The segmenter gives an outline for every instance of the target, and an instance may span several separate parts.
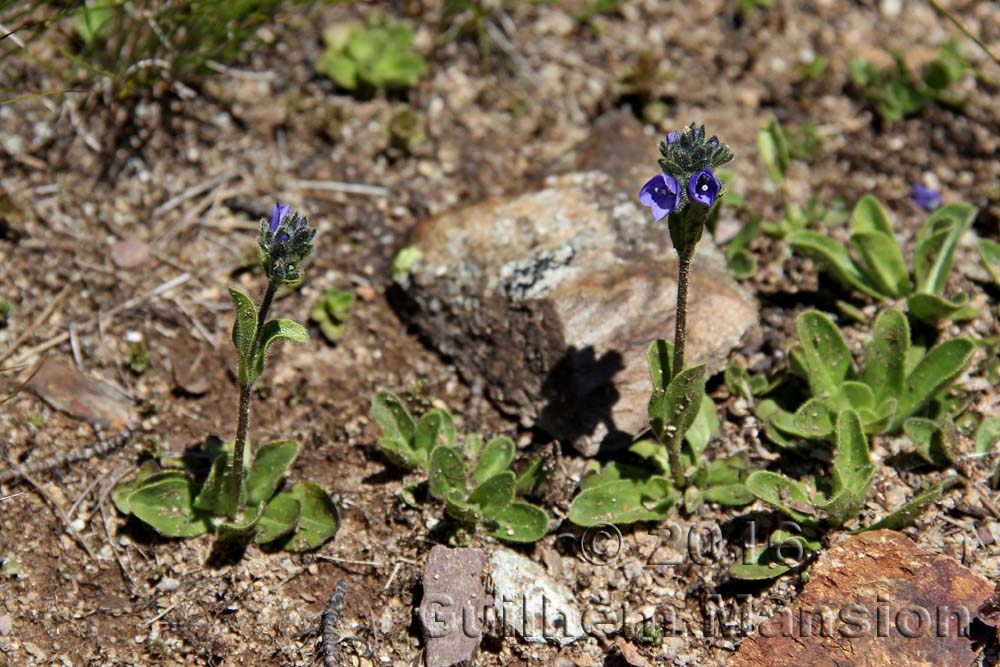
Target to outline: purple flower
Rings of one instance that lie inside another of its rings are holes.
[[[667,174],[659,173],[647,182],[639,192],[639,200],[641,204],[650,208],[655,221],[660,221],[676,208],[679,199],[680,187],[676,178]]]
[[[937,191],[918,183],[912,186],[911,196],[914,202],[924,210],[929,212],[941,206],[942,202],[940,195]]]
[[[721,188],[721,184],[709,168],[703,168],[702,170],[694,174],[689,180],[687,188],[691,200],[707,207],[712,206]]]
[[[672,144],[680,137],[680,133],[676,131],[672,131],[667,133],[666,138],[668,146]]]
[[[269,228],[272,233],[276,231],[284,218],[292,214],[292,207],[288,204],[282,205],[277,201],[271,212]]]

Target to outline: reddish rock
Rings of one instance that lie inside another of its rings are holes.
[[[945,555],[926,552],[905,536],[895,531],[879,530],[850,537],[823,554],[812,571],[810,579],[792,605],[759,625],[756,634],[743,642],[735,656],[726,663],[728,667],[955,667],[970,665],[977,656],[979,638],[969,636],[980,609],[993,593],[993,585]]]

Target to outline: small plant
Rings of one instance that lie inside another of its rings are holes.
[[[378,445],[391,462],[407,470],[416,470],[426,474],[426,485],[430,495],[444,503],[446,512],[459,525],[460,530],[472,532],[477,525],[482,525],[486,534],[505,541],[530,543],[540,540],[548,530],[549,517],[542,508],[514,498],[518,492],[527,492],[538,482],[538,466],[530,465],[519,476],[510,470],[516,448],[511,438],[497,437],[484,444],[479,436],[468,436],[462,447],[456,446],[456,433],[452,416],[444,409],[432,409],[415,421],[401,400],[391,392],[378,392],[372,400],[372,415],[383,433]],[[403,488],[403,499],[414,505],[423,482]]]
[[[956,41],[950,40],[938,49],[937,56],[923,67],[919,77],[915,76],[901,53],[893,52],[894,67],[879,70],[869,62],[859,58],[852,59],[850,66],[850,77],[858,92],[885,122],[894,122],[916,114],[933,102],[954,106],[959,103],[947,93],[948,89],[962,77],[968,65]]]
[[[9,323],[11,315],[14,309],[14,305],[10,302],[4,299],[0,299],[0,329],[7,327]]]
[[[354,91],[365,88],[374,90],[407,88],[415,85],[426,72],[427,65],[423,58],[412,50],[412,30],[404,24],[382,25],[376,22],[372,22],[365,26],[339,24],[328,29],[322,34],[327,47],[316,63],[317,70],[331,79],[342,89]]]
[[[826,479],[817,479],[810,484],[802,483],[775,472],[756,471],[746,480],[746,488],[756,497],[788,517],[793,522],[772,534],[766,545],[752,545],[742,562],[731,567],[730,574],[739,579],[770,579],[781,575],[806,562],[821,546],[822,535],[829,529],[841,529],[857,518],[864,506],[875,472],[861,418],[855,410],[847,409],[837,414],[831,476]],[[958,481],[951,478],[921,492],[905,504],[877,521],[856,531],[883,529],[897,530],[911,523],[947,489]]]
[[[298,482],[291,490],[279,492],[283,479],[301,451],[299,442],[291,440],[274,441],[259,448],[252,457],[247,447],[252,386],[265,370],[266,355],[271,345],[278,340],[307,341],[308,334],[304,327],[289,319],[266,319],[278,287],[301,281],[301,262],[312,251],[314,234],[307,221],[286,205],[276,204],[269,219],[261,220],[258,236],[261,265],[269,281],[259,309],[248,295],[236,288],[228,288],[236,309],[232,338],[237,353],[240,394],[236,440],[226,443],[211,437],[203,456],[209,463],[209,473],[201,484],[182,467],[184,462],[168,461],[167,470],[151,464],[144,466],[136,477],[117,486],[111,496],[121,513],[133,515],[166,537],[190,537],[214,530],[221,543],[256,543],[295,552],[316,548],[335,535],[339,524],[337,510],[323,489],[313,482]]]
[[[344,333],[347,319],[356,302],[356,295],[352,292],[343,291],[335,288],[329,288],[316,302],[311,309],[309,315],[310,321],[316,324],[327,341],[332,344],[340,340]]]
[[[22,26],[20,43],[30,46],[36,40],[45,42],[46,50],[56,54],[60,60],[40,61],[48,70],[64,73],[68,87],[77,88],[81,80],[90,83],[109,81],[121,98],[163,81],[189,83],[236,59],[257,43],[255,35],[258,28],[272,21],[279,4],[276,0],[244,0],[240,2],[225,0],[182,0],[171,2],[156,0],[94,0],[85,2],[55,3],[26,2],[14,4],[13,10],[3,16],[5,25]],[[3,54],[15,53],[17,48]],[[44,4],[45,12],[38,11]]]
[[[640,440],[630,450],[645,463],[639,467],[612,463],[603,470],[593,469],[581,482],[581,493],[571,502],[570,520],[582,526],[664,519],[681,497],[688,511],[694,511],[706,499],[732,504],[744,504],[750,497],[740,490],[743,462],[736,460],[707,462],[703,451],[718,423],[711,400],[705,398],[705,366],[685,367],[687,293],[691,262],[703,230],[721,196],[723,185],[712,171],[733,158],[730,148],[715,137],[706,138],[704,128],[693,124],[679,132],[670,132],[660,146],[662,172],[648,181],[639,193],[639,202],[648,207],[657,223],[666,217],[670,238],[678,257],[678,282],[674,345],[658,339],[649,346],[648,361],[653,388],[648,407],[651,432],[655,440]]]
[[[758,146],[760,159],[769,178],[779,191],[782,202],[782,217],[776,222],[765,222],[761,224],[762,231],[773,238],[784,238],[790,233],[819,225],[830,226],[842,223],[845,218],[841,202],[835,199],[828,206],[819,202],[820,193],[814,193],[805,205],[793,200],[788,193],[787,174],[793,156],[802,157],[820,148],[819,139],[813,127],[807,124],[796,133],[791,141],[777,118],[773,118],[758,131]]]
[[[146,371],[150,364],[150,353],[148,348],[141,340],[130,344],[126,350],[126,362],[130,370],[136,375],[140,375]]]
[[[833,437],[837,415],[851,409],[860,420],[866,433],[896,433],[912,419],[921,415],[937,419],[947,417],[940,397],[971,361],[976,345],[968,339],[958,338],[943,342],[928,350],[911,344],[908,321],[900,310],[888,309],[877,316],[863,368],[857,371],[845,339],[833,321],[823,313],[812,311],[801,313],[796,320],[798,344],[791,352],[790,365],[792,372],[806,381],[810,397],[793,412],[784,411],[775,400],[761,401],[757,415],[766,420],[768,437],[781,446],[792,446],[789,439],[822,440]]]
[[[974,316],[977,312],[968,306],[968,297],[962,293],[951,299],[945,298],[944,293],[958,241],[970,226],[977,210],[969,204],[955,203],[937,209],[927,220],[917,235],[911,273],[907,269],[902,250],[897,242],[887,215],[878,200],[868,194],[857,202],[852,214],[853,226],[850,240],[851,246],[857,254],[857,261],[849,250],[823,234],[807,230],[795,231],[786,238],[793,248],[819,259],[832,277],[844,285],[874,298],[886,300],[906,298],[908,312],[920,321],[933,322],[945,319],[966,319]]]

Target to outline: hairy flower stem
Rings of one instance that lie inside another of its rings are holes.
[[[693,243],[692,246],[678,251],[678,283],[676,305],[674,348],[674,353],[672,365],[671,380],[684,370],[685,357],[687,298],[691,264],[694,253]]]
[[[688,288],[690,277],[690,268],[695,246],[691,245],[678,250],[678,283],[676,303],[674,347],[671,375],[671,380],[675,377],[684,369],[685,357],[687,303]],[[681,448],[683,433],[674,425],[670,431],[667,446],[669,463],[675,488],[682,489],[688,485],[681,461]]]
[[[238,423],[234,451],[232,475],[234,498],[230,505],[234,512],[238,509],[244,471],[245,448],[249,427],[250,405],[252,381],[241,385],[238,413]],[[263,326],[272,303],[278,286],[276,281],[270,280],[268,284],[258,314],[256,333],[251,347],[250,360],[256,359],[261,340]]]

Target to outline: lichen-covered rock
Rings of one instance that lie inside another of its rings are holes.
[[[611,447],[624,445],[645,426],[650,386],[646,365],[646,348],[655,337],[673,339],[677,263],[665,224],[656,224],[619,181],[600,171],[587,171],[548,177],[540,190],[513,197],[488,201],[443,214],[420,224],[411,240],[418,257],[402,280],[401,311],[439,352],[451,358],[469,382],[482,381],[486,393],[500,408],[567,441],[585,455],[594,455],[602,444]],[[688,364],[707,363],[711,371],[721,370],[727,355],[758,316],[754,300],[730,277],[723,258],[707,236],[699,245],[692,272],[688,321]]]

